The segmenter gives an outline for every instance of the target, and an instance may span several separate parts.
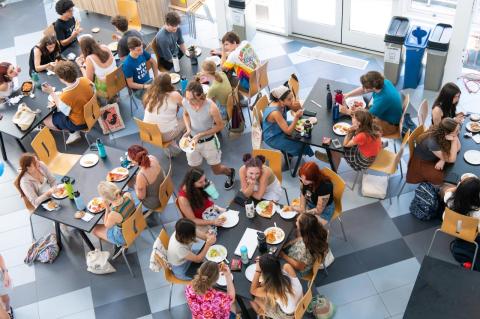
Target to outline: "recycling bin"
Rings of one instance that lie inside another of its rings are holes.
[[[444,70],[447,58],[451,36],[453,30],[451,25],[442,23],[438,23],[434,28],[430,35],[427,45],[427,59],[425,71],[424,89],[438,91],[440,88],[443,80]]]
[[[415,25],[412,26],[408,35],[405,41],[406,54],[405,69],[404,80],[404,84],[403,88],[416,88],[420,81],[422,74],[423,69],[422,65],[422,61],[425,51],[430,32],[430,28]]]
[[[391,81],[394,85],[397,84],[399,76],[402,66],[403,46],[409,27],[409,19],[404,17],[394,16],[391,20],[387,31],[384,38],[385,45],[384,66],[384,76]]]

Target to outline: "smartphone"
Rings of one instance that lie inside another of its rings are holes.
[[[303,116],[314,117],[316,117],[317,113],[313,111],[305,110],[303,112]]]
[[[326,145],[330,145],[330,144],[332,140],[330,137],[323,137],[322,139],[322,143]]]
[[[338,149],[339,148],[341,148],[341,144],[338,139],[333,139],[332,142],[333,146]]]

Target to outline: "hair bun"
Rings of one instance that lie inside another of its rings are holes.
[[[244,163],[245,163],[251,159],[252,157],[251,153],[246,153],[244,154],[242,159]]]

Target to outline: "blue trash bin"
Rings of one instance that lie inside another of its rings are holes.
[[[421,27],[421,26],[414,25],[410,30],[405,42],[406,54],[405,69],[404,80],[404,84],[403,88],[416,88],[418,85],[421,78],[422,72],[422,61],[425,50],[429,36],[430,32],[430,28]]]

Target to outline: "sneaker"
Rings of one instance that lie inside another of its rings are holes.
[[[315,151],[315,157],[319,160],[324,162],[329,163],[329,161],[328,157],[326,153],[323,153],[319,151]]]
[[[231,174],[228,176],[226,182],[225,180],[224,188],[227,190],[229,190],[233,188],[235,180],[235,170],[234,168],[230,168],[231,170]]]
[[[116,258],[121,254],[123,247],[121,246],[116,246],[116,244],[112,255],[112,260]]]
[[[77,141],[81,138],[81,134],[80,131],[77,131],[73,133],[70,133],[66,141],[67,146],[68,145],[73,143]]]

